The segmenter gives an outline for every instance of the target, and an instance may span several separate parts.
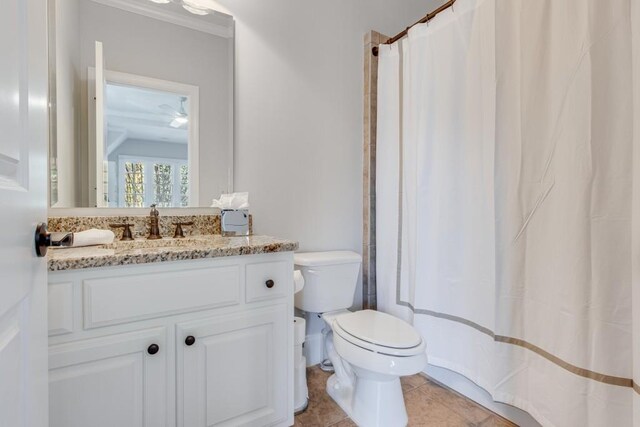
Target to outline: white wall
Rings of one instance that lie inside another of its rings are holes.
[[[236,105],[235,190],[250,192],[256,232],[296,239],[302,251],[344,249],[361,252],[362,235],[363,37],[371,29],[388,34],[395,34],[434,8],[442,0],[335,0],[313,1],[287,0],[217,0],[222,9],[236,18]],[[362,293],[360,285],[355,293],[359,305]]]

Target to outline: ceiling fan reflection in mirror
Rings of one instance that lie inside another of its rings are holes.
[[[149,0],[155,3],[162,4],[167,4],[171,2],[181,4],[183,8],[191,13],[198,15],[206,15],[215,12],[215,2],[212,0]]]
[[[180,128],[186,126],[188,123],[188,114],[185,109],[184,103],[187,101],[187,97],[180,97],[180,106],[177,110],[170,105],[166,104],[159,105],[159,108],[172,117],[172,119],[169,125],[173,128]]]

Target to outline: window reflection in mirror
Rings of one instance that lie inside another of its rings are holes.
[[[197,134],[197,106],[193,105],[199,88],[171,82],[160,82],[138,76],[133,77],[120,74],[115,78],[146,83],[146,87],[111,82],[107,79],[105,93],[104,121],[106,129],[101,160],[97,164],[103,164],[103,178],[101,200],[101,206],[116,208],[123,207],[148,207],[152,204],[162,207],[189,207],[191,195],[198,187],[197,177],[190,177],[189,157],[197,158]],[[174,92],[148,88],[154,86],[174,87]]]

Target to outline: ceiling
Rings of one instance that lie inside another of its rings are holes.
[[[174,128],[169,125],[175,117],[168,108],[162,109],[160,105],[169,105],[173,110],[180,111],[182,95],[138,87],[118,85],[109,82],[106,86],[106,96],[107,150],[111,152],[128,139],[186,144],[188,143],[188,124],[180,128]],[[188,101],[184,103],[184,112],[189,113]]]

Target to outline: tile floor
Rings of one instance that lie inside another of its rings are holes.
[[[458,394],[443,387],[421,375],[417,375],[409,377],[402,378],[402,385],[409,418],[409,426],[458,427],[517,427],[516,425],[502,418],[483,407],[469,400]],[[310,400],[308,409],[303,413],[295,417],[295,426],[304,426],[347,427],[355,425],[325,391],[326,381],[330,374],[324,372],[317,367],[307,368],[307,376]]]

